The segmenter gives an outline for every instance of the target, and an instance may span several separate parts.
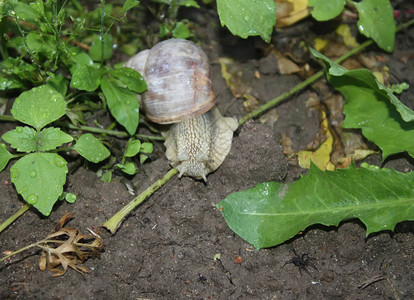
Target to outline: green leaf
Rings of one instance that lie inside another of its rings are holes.
[[[92,66],[94,64],[92,59],[89,55],[84,52],[83,52],[76,54],[77,55],[71,57],[72,62],[73,60],[74,65],[76,65],[80,64]]]
[[[91,66],[84,64],[75,65],[71,70],[72,76],[70,84],[71,86],[80,90],[94,91],[98,88],[101,81],[101,78],[103,71],[102,69]]]
[[[404,121],[411,122],[409,121],[414,121],[414,111],[409,108],[405,105],[386,87],[380,82],[376,78],[369,70],[365,69],[359,69],[350,71],[332,61],[327,57],[315,50],[311,48],[311,52],[314,56],[323,60],[329,65],[328,71],[330,75],[336,76],[340,76],[349,75],[355,79],[355,84],[363,85],[368,88],[373,90],[373,93],[379,96],[383,97],[392,103],[400,114]]]
[[[217,205],[225,218],[230,228],[257,249],[274,246],[282,243],[314,224],[322,224],[328,226],[337,226],[341,221],[358,218],[366,225],[367,234],[384,230],[393,230],[397,223],[406,220],[414,220],[414,172],[408,173],[402,173],[388,169],[363,168],[357,169],[353,164],[347,169],[339,169],[333,172],[329,171],[322,171],[312,164],[309,173],[293,183],[285,184],[274,182],[262,183],[251,189],[231,194]]]
[[[71,142],[73,139],[71,136],[63,132],[58,128],[49,127],[42,130],[38,133],[37,141],[37,151],[46,151],[54,149],[62,145],[62,144]]]
[[[237,35],[243,38],[260,35],[266,42],[270,41],[272,31],[276,21],[276,5],[274,0],[262,0],[258,1],[246,0],[217,0],[217,8],[220,20],[222,26],[227,26],[232,33],[232,34]]]
[[[134,175],[137,171],[136,167],[135,166],[132,162],[129,162],[125,164],[116,164],[115,167],[119,169],[123,172],[129,175]]]
[[[63,75],[59,74],[55,74],[49,78],[46,84],[47,85],[51,87],[61,94],[63,96],[65,96],[66,95],[68,82],[66,78]]]
[[[69,203],[73,203],[75,202],[77,198],[75,194],[71,193],[65,193],[65,200]]]
[[[106,172],[101,176],[101,180],[104,182],[110,183],[112,179],[112,171],[108,171]]]
[[[28,47],[32,53],[40,53],[46,56],[51,56],[56,53],[56,42],[54,42],[53,37],[45,34],[42,35],[32,32],[26,36],[26,42]]]
[[[24,87],[24,84],[15,79],[11,78],[7,78],[0,75],[0,90],[4,90],[17,89]]]
[[[364,0],[360,2],[354,2],[359,14],[359,19],[357,23],[360,32],[366,36],[373,39],[377,43],[379,47],[391,53],[394,49],[396,26],[393,14],[393,9],[389,1],[390,0]]]
[[[128,89],[137,93],[143,93],[147,88],[147,87],[146,83],[142,75],[137,72],[136,70],[129,68],[123,68],[125,67],[118,69],[109,71],[109,74],[121,81],[125,88],[129,88]]]
[[[6,145],[2,143],[0,143],[0,172],[5,168],[8,163],[10,159],[14,157],[11,153],[7,151]]]
[[[177,22],[175,27],[172,31],[173,37],[175,38],[182,39],[186,39],[192,36],[192,34],[191,32],[185,23],[181,22]]]
[[[313,55],[326,61],[330,67],[328,70],[328,80],[334,87],[344,95],[346,102],[344,106],[344,113],[346,117],[342,127],[349,128],[361,128],[363,135],[379,146],[383,152],[383,159],[392,154],[406,151],[414,158],[414,112],[399,101],[384,85],[377,81],[371,72],[365,69],[358,69],[349,71],[333,62],[315,50],[311,49]]]
[[[89,53],[91,57],[94,61],[101,61],[109,59],[112,57],[113,47],[113,39],[112,35],[108,34],[104,34],[102,38],[98,35],[94,35],[94,36],[91,47],[89,51]]]
[[[342,11],[345,5],[346,1],[344,0],[328,0],[330,1],[322,0],[309,0],[308,5],[314,9],[311,12],[312,15],[316,20],[321,21],[326,21],[334,18],[339,15]]]
[[[138,126],[139,118],[139,106],[136,94],[129,90],[115,85],[113,81],[105,76],[102,77],[101,88],[104,94],[107,101],[108,106],[111,113],[120,124],[125,127],[129,134],[132,135],[136,132]]]
[[[178,0],[177,3],[180,6],[190,7],[201,8],[195,0]],[[171,5],[172,1],[173,0],[152,0],[152,2],[154,2],[166,4]]]
[[[32,204],[35,208],[45,216],[49,215],[55,203],[63,191],[63,186],[65,183],[68,170],[66,165],[67,163],[63,158],[56,154],[52,153],[31,153],[18,160],[11,168],[11,180],[14,184],[18,193],[21,195],[28,204]]]
[[[13,12],[14,12],[16,16],[20,19],[24,21],[35,21],[40,19],[41,17],[36,9],[34,9],[25,3],[24,3],[20,1],[15,1],[17,2],[13,2],[14,6],[12,11],[10,11],[10,16],[14,17]]]
[[[88,133],[81,136],[73,148],[75,150],[83,157],[89,161],[94,163],[98,163],[102,161],[107,158],[110,154],[109,150],[96,138],[92,134]]]
[[[153,152],[153,145],[152,143],[144,142],[143,144],[142,142],[141,148],[141,152],[149,154]]]
[[[15,119],[23,123],[30,125],[39,130],[48,124],[60,118],[65,114],[66,104],[61,94],[50,87],[46,85],[42,85],[31,89],[31,90],[24,92],[17,97],[11,110],[11,112]]]
[[[133,140],[129,142],[126,150],[124,154],[125,157],[132,157],[138,154],[141,148],[141,142],[138,140]]]
[[[10,144],[12,148],[14,148],[21,152],[32,152],[36,151],[36,146],[37,132],[33,128],[25,126],[23,127],[19,126],[15,129],[7,132],[2,136],[3,140]]]
[[[140,3],[140,1],[136,0],[126,0],[123,5],[120,13],[121,15],[125,13],[129,10],[139,5]]]

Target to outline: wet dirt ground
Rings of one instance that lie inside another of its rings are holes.
[[[181,179],[175,177],[131,213],[114,236],[101,227],[105,248],[100,259],[89,260],[84,264],[93,271],[84,277],[70,269],[63,277],[52,277],[50,271],[40,272],[38,265],[40,249],[31,249],[0,265],[0,298],[5,299],[275,299],[414,299],[414,222],[401,222],[394,232],[381,232],[365,237],[365,227],[357,219],[342,223],[337,227],[313,226],[281,245],[257,251],[230,230],[215,205],[230,193],[251,187],[258,183],[271,180],[291,182],[307,172],[287,158],[281,145],[281,136],[291,139],[293,150],[305,149],[314,139],[319,130],[319,114],[305,105],[313,89],[309,88],[296,94],[276,108],[277,121],[262,125],[258,120],[248,122],[236,132],[230,154],[219,169],[208,176],[208,184],[185,177]],[[66,211],[75,213],[75,218],[68,224],[86,233],[86,227],[98,227],[134,198],[128,191],[123,178],[118,176],[109,184],[97,179],[94,166],[76,168],[68,177],[65,190],[78,195],[75,204],[58,203],[49,217],[43,217],[34,210],[29,210],[1,234],[1,251],[18,249],[45,237]],[[233,96],[222,77],[218,57],[229,56],[239,63],[245,79],[252,88],[252,94],[263,101],[276,97],[302,81],[298,75],[282,75],[277,68],[268,67],[272,58],[266,55],[263,42],[255,38],[244,40],[233,37],[224,29],[219,28],[217,16],[210,12],[211,18],[206,20],[197,15],[193,19],[201,25],[195,35],[212,61],[212,78],[220,109],[227,116],[242,117],[246,112],[242,102]],[[400,57],[414,54],[414,28],[398,34],[394,53],[386,54],[373,46],[364,52],[387,58],[387,65],[395,78],[409,83],[411,87],[400,98],[412,108],[414,104],[414,58],[402,63]],[[128,180],[137,195],[166,173],[170,168],[163,154],[163,144],[155,144],[155,153],[152,161],[144,164],[138,174]],[[0,175],[0,220],[4,220],[17,211],[23,203],[10,180],[10,165]],[[402,154],[386,160],[384,166],[402,171],[413,171],[413,160]],[[313,30],[313,21],[307,20],[296,26],[296,39],[308,40],[302,34]],[[274,32],[273,40],[282,41],[291,37],[292,28]],[[305,270],[294,264],[296,255],[309,262]],[[366,160],[381,166],[381,156],[373,155]],[[3,123],[0,127],[0,136],[15,125]],[[209,22],[216,22],[213,28]]]

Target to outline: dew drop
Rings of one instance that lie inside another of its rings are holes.
[[[37,202],[38,198],[38,196],[34,194],[31,194],[27,197],[26,202],[29,204],[33,205]]]
[[[37,172],[34,170],[32,170],[30,173],[30,177],[34,178],[35,176],[36,178]]]
[[[23,194],[27,192],[28,188],[29,187],[25,186],[21,188],[19,192],[21,194]]]
[[[23,127],[16,127],[16,132],[18,133],[22,133],[23,131]]]
[[[54,160],[55,165],[58,167],[64,167],[66,165],[66,161],[62,158],[60,157],[56,157]]]
[[[245,16],[244,19],[245,21],[249,21],[249,16]]]

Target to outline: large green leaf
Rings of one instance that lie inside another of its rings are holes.
[[[30,125],[39,130],[48,124],[58,119],[65,114],[66,104],[61,94],[52,88],[46,85],[41,85],[43,86],[36,87],[19,95],[16,99],[11,110],[11,112],[15,119],[23,123]]]
[[[309,0],[308,5],[314,9],[311,12],[312,16],[317,20],[320,21],[324,21],[329,20],[336,17],[337,16],[341,13],[345,5],[346,0],[328,0],[330,1],[322,0]]]
[[[52,153],[31,153],[18,160],[11,168],[11,179],[15,186],[18,193],[24,198],[27,203],[31,204],[40,212],[45,216],[49,215],[55,203],[63,191],[63,186],[66,180],[66,175],[68,171],[65,160],[59,155]]]
[[[96,138],[92,134],[88,133],[81,136],[78,140],[74,148],[80,155],[89,161],[96,163],[100,162],[107,158],[110,154],[109,150]]]
[[[227,26],[232,33],[232,34],[237,35],[243,38],[247,38],[249,36],[261,36],[263,40],[269,42],[273,28],[276,22],[276,5],[274,0],[217,0],[217,8],[220,20],[222,26]]]
[[[371,72],[365,69],[348,70],[331,61],[327,57],[312,49],[313,55],[324,60],[329,65],[328,74],[328,80],[334,87],[344,95],[346,102],[344,108],[344,113],[346,116],[343,127],[348,128],[361,128],[363,135],[379,146],[383,152],[383,159],[392,154],[406,151],[414,158],[414,112],[398,100],[384,85],[377,81]]]
[[[364,0],[360,2],[354,2],[359,14],[359,19],[357,24],[360,32],[366,36],[373,39],[381,48],[389,52],[392,52],[394,48],[396,28],[392,7],[389,0]]]
[[[231,194],[217,205],[225,218],[230,228],[257,249],[274,246],[282,243],[313,224],[322,224],[328,226],[337,226],[341,221],[356,218],[360,219],[366,226],[368,234],[384,230],[393,230],[397,223],[406,220],[414,220],[414,172],[408,173],[402,173],[392,170],[369,166],[358,169],[353,165],[346,169],[339,169],[333,172],[320,170],[313,164],[309,173],[293,183],[285,184],[274,182],[262,183],[251,189]]]
[[[101,88],[107,101],[108,106],[111,113],[120,124],[125,127],[129,134],[132,135],[136,132],[138,126],[139,118],[139,104],[135,93],[127,89],[117,86],[111,77],[104,76],[102,77]]]

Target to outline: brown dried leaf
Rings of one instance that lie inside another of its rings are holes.
[[[60,220],[50,234],[42,241],[38,243],[38,246],[43,249],[43,251],[39,261],[39,268],[43,271],[47,269],[55,273],[53,276],[63,276],[69,267],[70,267],[84,276],[85,273],[90,273],[89,269],[83,266],[79,266],[88,258],[100,258],[100,252],[104,249],[103,242],[100,236],[94,233],[91,235],[83,235],[78,229],[72,228],[66,228],[62,227],[72,218],[74,214],[65,214]]]

